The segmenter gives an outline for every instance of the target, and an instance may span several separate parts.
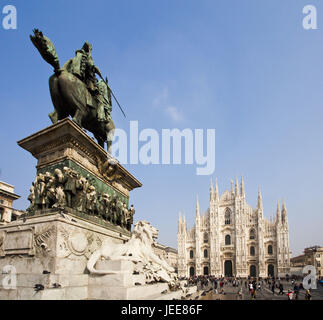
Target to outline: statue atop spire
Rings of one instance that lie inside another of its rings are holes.
[[[200,210],[198,198],[198,194],[197,196],[196,199],[196,219],[199,219],[200,217]]]
[[[215,193],[214,197],[215,195],[215,200],[218,201],[219,200],[219,196],[218,183],[217,179],[216,177],[215,188]]]
[[[240,190],[240,194],[242,198],[245,198],[245,188],[244,183],[243,176],[241,176]]]
[[[210,188],[210,200],[211,202],[214,198],[214,196],[213,183],[212,179],[211,177]]]
[[[263,207],[262,198],[261,194],[260,187],[258,189],[258,196],[257,209],[263,211]]]
[[[236,176],[235,181],[235,196],[238,197],[239,195],[239,188],[238,179]]]
[[[282,207],[282,212],[281,216],[282,218],[282,222],[285,223],[287,222],[287,212],[285,204],[285,200],[283,200]]]
[[[279,223],[281,222],[281,215],[279,203],[279,200],[277,200],[277,204],[276,217],[276,222]]]

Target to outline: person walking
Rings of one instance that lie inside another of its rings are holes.
[[[241,287],[238,292],[237,294],[237,298],[238,300],[242,300],[242,287]]]
[[[295,300],[298,300],[299,291],[299,287],[296,282],[295,285],[293,289],[295,294]]]
[[[293,298],[293,291],[292,290],[288,290],[287,296],[288,298],[288,300],[292,300]]]
[[[279,290],[280,290],[278,294],[279,295],[283,295],[284,293],[284,289],[282,283],[280,283],[279,286]]]
[[[307,289],[305,295],[305,300],[311,300],[312,298],[311,294],[309,289]]]
[[[251,294],[253,289],[253,285],[250,281],[249,283],[249,294]]]
[[[273,282],[271,288],[273,295],[275,294],[275,285]]]

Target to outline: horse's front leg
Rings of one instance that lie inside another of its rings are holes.
[[[113,123],[112,119],[111,119],[105,129],[107,133],[107,150],[110,155],[111,153],[111,149],[114,135],[115,129],[114,123]]]
[[[105,141],[98,135],[94,135],[96,139],[98,144],[104,149],[104,143]]]

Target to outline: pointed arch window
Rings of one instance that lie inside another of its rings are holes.
[[[250,248],[250,254],[251,256],[255,256],[255,248],[256,247],[252,246]]]
[[[230,245],[231,243],[231,236],[230,235],[226,235],[225,238],[225,245]]]
[[[208,258],[208,251],[206,248],[204,251],[204,258]]]
[[[190,250],[190,259],[193,259],[194,255],[194,254],[193,250]]]
[[[249,238],[250,240],[254,240],[256,237],[255,230],[253,229],[250,230]]]
[[[208,234],[206,231],[204,234],[204,243],[208,243],[208,237],[209,239]]]
[[[267,251],[269,255],[272,255],[273,253],[273,249],[272,245],[268,245],[268,250]]]
[[[231,224],[231,211],[228,207],[225,212],[225,225],[227,225]]]

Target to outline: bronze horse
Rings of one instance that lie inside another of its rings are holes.
[[[73,121],[83,128],[93,133],[99,145],[104,148],[104,143],[107,142],[107,148],[109,152],[112,143],[115,126],[111,118],[107,121],[98,121],[97,114],[98,101],[90,92],[84,82],[67,69],[68,62],[60,69],[57,53],[50,39],[43,35],[41,31],[34,29],[34,36],[30,36],[31,40],[40,53],[44,60],[54,67],[54,73],[49,79],[49,85],[52,102],[55,110],[49,116],[53,124],[71,115]],[[103,89],[103,96],[107,101],[108,91],[108,86],[102,79],[98,83]]]

